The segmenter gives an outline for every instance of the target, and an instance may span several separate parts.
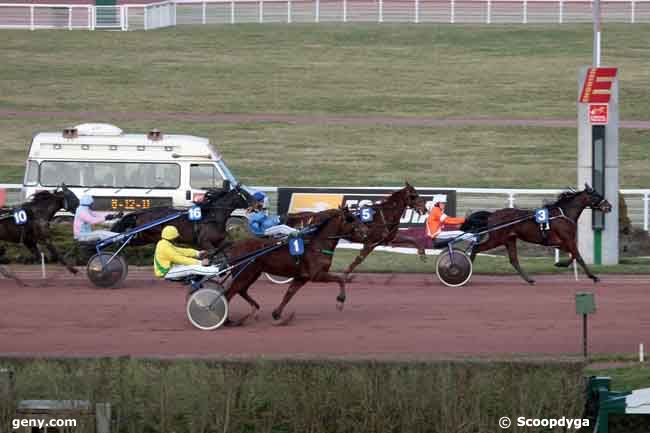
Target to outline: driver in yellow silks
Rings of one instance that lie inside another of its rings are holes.
[[[205,251],[200,251],[189,248],[181,248],[176,246],[171,242],[181,236],[175,226],[166,226],[162,231],[161,239],[156,245],[154,257],[154,272],[157,277],[161,277],[172,280],[182,279],[189,276],[196,275],[213,275],[219,273],[219,267],[215,266],[209,266],[209,259],[198,260],[205,255]]]

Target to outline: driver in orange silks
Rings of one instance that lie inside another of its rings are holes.
[[[446,225],[459,225],[465,223],[465,218],[461,217],[450,217],[445,214],[446,202],[447,204],[446,196],[434,196],[433,206],[427,219],[426,226],[426,235],[434,240],[440,240],[454,238],[466,233],[460,230],[443,230]]]

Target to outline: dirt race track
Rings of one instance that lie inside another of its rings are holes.
[[[286,311],[296,311],[296,319],[285,327],[272,326],[270,312],[279,302],[286,288],[261,280],[252,287],[251,294],[263,305],[259,319],[239,328],[224,328],[210,332],[195,330],[186,319],[184,311],[185,287],[153,280],[145,270],[131,272],[125,287],[119,290],[101,290],[93,288],[82,273],[74,278],[59,272],[50,272],[48,280],[40,280],[30,271],[30,287],[20,288],[11,281],[0,280],[0,355],[89,356],[106,355],[159,356],[167,357],[186,356],[208,357],[265,355],[270,356],[302,355],[365,356],[392,356],[418,355],[451,356],[463,354],[575,354],[581,351],[581,321],[575,312],[574,293],[586,290],[595,292],[598,311],[590,323],[591,351],[595,353],[635,353],[640,341],[650,345],[650,276],[604,275],[600,284],[596,285],[584,279],[576,283],[570,275],[538,275],[536,286],[528,286],[515,277],[476,276],[468,287],[452,289],[442,286],[432,274],[388,274],[358,275],[348,288],[348,300],[344,312],[335,310],[336,285],[310,284],[300,290]],[[235,319],[248,310],[241,299],[235,299],[230,308]]]

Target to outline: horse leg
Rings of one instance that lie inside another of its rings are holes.
[[[23,287],[27,286],[27,284],[10,271],[6,269],[2,266],[0,266],[0,274],[6,278],[11,279],[15,281],[20,285]],[[0,262],[3,263],[8,262],[8,260],[6,260],[5,253],[6,251],[4,247],[0,246]]]
[[[418,243],[416,239],[410,236],[401,235],[398,233],[395,237],[391,243],[400,243],[412,245],[416,248],[421,261],[426,262],[426,254],[425,250],[420,243]]]
[[[600,279],[590,271],[580,254],[578,250],[576,242],[567,242],[567,248],[570,253],[575,259],[585,272],[589,278],[593,280],[594,284],[600,281]]]
[[[336,299],[337,301],[337,309],[342,312],[346,298],[346,294],[345,279],[337,275],[331,273],[325,272],[320,272],[311,280],[317,282],[335,282],[339,284],[340,290],[338,295]]]
[[[351,281],[349,275],[358,265],[362,263],[369,254],[373,251],[375,247],[380,244],[364,244],[363,248],[352,263],[343,271],[343,276],[347,282]]]
[[[517,251],[516,246],[516,238],[512,237],[509,237],[504,244],[508,252],[509,257],[511,265],[516,269],[519,274],[524,280],[530,284],[534,284],[535,281],[526,274],[521,267],[518,261]]]
[[[224,324],[226,326],[241,326],[251,317],[255,317],[260,308],[259,304],[248,295],[247,291],[252,284],[258,279],[262,272],[257,269],[252,269],[239,275],[232,281],[230,286],[226,292],[225,296],[228,302],[237,294],[247,301],[251,308],[250,313],[235,321],[227,318]]]
[[[49,252],[53,260],[55,260],[64,266],[67,270],[73,274],[77,274],[78,270],[69,264],[65,258],[59,254],[57,250],[51,242],[47,241],[45,245]]]
[[[299,289],[307,283],[308,279],[294,279],[291,283],[286,292],[281,303],[277,308],[273,310],[272,315],[273,319],[278,322],[281,320],[283,311],[286,306]],[[290,320],[293,316],[293,313],[288,319]]]

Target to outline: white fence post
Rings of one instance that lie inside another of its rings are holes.
[[[206,15],[207,3],[204,1],[202,4],[202,24],[206,25]]]
[[[343,21],[344,23],[347,22],[347,0],[343,0]]]
[[[527,8],[527,0],[524,0],[523,3],[523,19],[522,17],[523,24],[527,24],[528,23]]]
[[[315,22],[318,23],[319,23],[320,19],[320,2],[321,1],[317,0],[315,2]]]
[[[68,6],[68,30],[72,30],[72,7]]]
[[[491,0],[487,0],[486,7],[487,7],[486,16],[486,22],[487,24],[491,24]]]
[[[264,8],[263,4],[263,0],[259,0],[259,23],[263,23],[263,8]]]
[[[124,30],[127,31],[129,30],[129,14],[130,10],[128,5],[127,4],[124,8],[125,15],[124,20]]]
[[[30,30],[32,30],[33,31],[35,29],[34,24],[34,6],[30,6]]]
[[[563,0],[559,0],[559,15],[558,20],[560,24],[562,24],[564,20],[563,19],[563,13],[564,15],[563,6]]]
[[[235,4],[234,0],[231,0],[230,6],[230,22],[231,24],[235,24]]]
[[[635,0],[631,0],[631,10],[630,23],[633,24],[635,23],[635,8],[636,4]]]
[[[419,16],[420,10],[419,0],[415,0],[414,2],[415,6],[415,17],[414,21],[416,24],[419,23]]]
[[[292,13],[291,0],[287,0],[287,22],[290,23],[292,22]]]
[[[648,211],[650,211],[650,194],[646,193],[644,194],[643,195],[643,230],[648,231]]]
[[[148,26],[147,24],[148,14],[148,10],[146,6],[142,9],[144,9],[144,30],[146,31]]]
[[[381,23],[383,22],[383,0],[379,0],[378,3],[378,9],[379,7],[378,14],[378,22]]]
[[[514,208],[515,200],[515,194],[513,193],[509,193],[508,202],[508,207],[510,208]]]

